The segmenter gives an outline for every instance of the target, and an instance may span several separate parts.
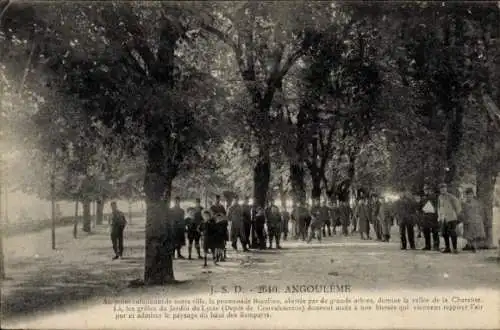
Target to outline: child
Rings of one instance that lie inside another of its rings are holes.
[[[224,262],[226,258],[226,253],[225,246],[228,239],[228,233],[227,229],[228,223],[226,216],[220,213],[215,215],[216,228],[215,231],[215,243],[214,243],[216,259],[217,262]]]
[[[216,257],[215,247],[216,229],[216,224],[215,220],[211,215],[210,211],[207,210],[202,213],[203,222],[200,226],[200,230],[203,234],[203,239],[204,261],[204,267],[207,267],[207,255],[209,250],[211,251],[213,258],[214,263],[217,264]]]
[[[198,255],[198,259],[202,259],[200,248],[200,241],[201,233],[200,231],[201,219],[197,219],[196,212],[195,208],[188,208],[187,211],[186,226],[187,224],[188,248],[188,259],[192,261],[192,253],[193,241]]]

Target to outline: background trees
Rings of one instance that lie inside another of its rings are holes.
[[[263,206],[270,197],[286,200],[290,194],[297,203],[323,196],[331,200],[349,200],[358,188],[371,192],[406,189],[419,191],[425,181],[434,184],[443,179],[457,183],[475,175],[480,198],[490,207],[499,161],[495,105],[485,107],[485,96],[498,105],[498,6],[442,3],[364,4],[333,2],[298,2],[293,5],[271,2],[179,2],[157,3],[117,2],[72,4],[1,2],[2,117],[9,121],[10,146],[26,151],[21,159],[28,174],[17,186],[49,198],[50,178],[54,176],[56,198],[82,202],[84,213],[83,230],[90,231],[90,202],[98,202],[97,223],[102,221],[102,205],[110,198],[146,199],[146,253],[144,281],[148,284],[162,284],[174,279],[171,256],[171,223],[165,219],[172,194],[202,198],[208,203],[209,195],[227,190],[246,195],[252,190],[255,204]],[[21,80],[25,88],[18,93]]]

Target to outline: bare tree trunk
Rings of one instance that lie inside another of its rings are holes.
[[[267,147],[262,147],[261,145],[259,152],[259,159],[256,164],[254,168],[254,205],[258,206],[265,207],[267,198],[270,180],[270,174],[271,168],[269,150]]]
[[[73,237],[76,238],[77,238],[78,230],[78,216],[79,206],[79,202],[77,199],[75,202],[75,211],[74,220],[73,233]]]
[[[478,198],[484,206],[486,208],[487,218],[485,225],[486,238],[482,244],[481,244],[483,248],[489,248],[493,247],[493,217],[494,195],[495,186],[498,173],[499,172],[490,166],[483,166],[478,172],[476,177],[477,189],[477,194]]]
[[[51,175],[51,180],[50,184],[51,190],[51,235],[52,249],[55,250],[56,248],[56,238],[55,234],[56,222],[55,201],[55,176],[53,172]]]
[[[96,223],[97,225],[101,225],[103,224],[104,214],[103,215],[104,207],[105,203],[103,198],[101,198],[96,201]]]
[[[319,200],[321,197],[321,191],[322,193],[321,184],[321,176],[317,173],[311,173],[312,181],[312,185],[311,196],[313,200]]]
[[[91,221],[92,223],[91,214],[91,201],[86,198],[84,198],[82,202],[83,214],[83,225],[82,230],[85,232],[90,233],[91,231]]]
[[[4,231],[4,220],[2,216],[3,215],[2,208],[2,204],[3,180],[3,162],[1,158],[0,158],[0,277],[3,281],[6,277],[5,275],[4,258],[3,239]],[[2,157],[2,155],[0,155],[0,157]]]
[[[290,166],[290,178],[291,182],[293,199],[295,204],[305,203],[306,199],[305,182],[305,172],[304,168],[301,164],[297,164],[291,161]]]
[[[279,187],[280,199],[282,211],[283,211],[287,209],[287,196],[284,182],[283,175],[280,176]]]
[[[173,226],[168,215],[168,210],[170,203],[172,184],[172,179],[166,177],[160,173],[154,173],[150,167],[145,179],[146,201],[146,245],[145,258],[144,281],[145,285],[161,285],[173,282],[175,281],[173,266]]]
[[[132,202],[130,199],[128,202],[128,213],[129,223],[132,224]]]

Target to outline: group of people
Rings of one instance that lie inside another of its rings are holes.
[[[440,184],[438,193],[434,192],[429,185],[424,186],[422,196],[416,196],[406,191],[398,201],[391,203],[376,195],[362,196],[352,205],[347,201],[331,203],[314,199],[312,206],[302,203],[293,206],[291,212],[287,211],[286,204],[281,211],[272,199],[266,207],[252,206],[246,197],[241,204],[238,197],[234,198],[226,210],[218,194],[215,198],[215,202],[207,209],[202,208],[200,199],[196,199],[195,206],[183,210],[180,205],[180,197],[175,198],[174,206],[169,211],[169,217],[173,224],[173,238],[176,258],[185,259],[181,251],[188,241],[188,259],[193,259],[193,245],[198,259],[204,259],[207,264],[207,253],[211,254],[215,263],[225,261],[227,252],[226,246],[229,241],[233,249],[238,251],[238,242],[244,252],[254,249],[281,248],[281,240],[287,240],[289,236],[309,243],[315,238],[319,241],[325,236],[336,235],[339,226],[342,235],[348,236],[358,232],[362,240],[371,240],[371,227],[375,235],[375,240],[389,243],[391,236],[391,229],[394,224],[398,224],[401,241],[401,249],[415,249],[415,228],[424,235],[425,245],[424,250],[440,250],[440,233],[444,240],[445,247],[443,253],[457,253],[457,227],[463,223],[463,236],[468,243],[465,249],[475,252],[478,247],[478,243],[484,240],[489,229],[486,210],[474,196],[472,189],[467,189],[463,203],[456,197],[448,192],[446,184]],[[126,224],[125,218],[113,201],[111,222],[112,226],[111,237],[116,260],[123,254],[123,230]]]
[[[464,249],[475,252],[491,231],[491,219],[484,205],[476,199],[472,188],[466,189],[464,202],[448,191],[448,186],[443,182],[439,186],[439,193],[435,193],[429,185],[425,185],[422,197],[416,197],[407,192],[403,196],[396,204],[396,216],[399,221],[402,249],[406,249],[407,241],[411,249],[415,249],[414,229],[416,224],[423,234],[425,242],[424,250],[432,250],[440,251],[440,233],[443,238],[445,247],[441,252],[446,253],[458,253],[458,245],[459,227],[463,237],[468,242]]]

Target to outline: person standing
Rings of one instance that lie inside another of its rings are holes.
[[[229,241],[229,235],[228,228],[227,228],[229,223],[226,216],[227,214],[225,207],[222,205],[221,200],[221,196],[216,194],[215,198],[215,202],[210,208],[211,211],[215,218],[218,219],[218,230],[221,231],[219,234],[223,235],[222,230],[223,223],[224,224],[226,224],[226,228],[225,232],[224,237],[223,259],[220,261],[225,261],[227,252],[225,245],[226,246],[227,241]]]
[[[428,251],[432,248],[437,251],[439,251],[440,240],[439,235],[438,208],[438,198],[429,185],[424,185],[423,190],[423,194],[420,205],[421,206],[420,211],[421,218],[420,222],[425,242],[424,250]]]
[[[381,203],[379,199],[378,195],[374,194],[372,197],[371,214],[371,216],[375,233],[377,242],[378,241],[383,241],[382,226],[380,210],[381,208]]]
[[[110,205],[112,210],[110,221],[111,229],[111,240],[113,249],[115,256],[111,259],[115,260],[122,257],[124,248],[123,239],[123,235],[127,222],[125,217],[123,213],[117,208],[117,204],[114,200]]]
[[[458,253],[457,246],[457,235],[456,228],[458,224],[458,216],[461,211],[461,203],[455,196],[448,192],[446,182],[439,185],[440,193],[438,199],[438,219],[441,225],[441,230],[445,245],[445,249],[441,252],[446,253],[451,253],[450,244],[450,238],[451,240],[451,245],[453,249],[453,253]]]
[[[383,200],[381,200],[380,203],[379,218],[379,222],[381,227],[382,241],[385,242],[389,242],[391,237],[390,233],[393,222],[393,215],[392,210],[389,204]]]
[[[263,207],[257,206],[256,205],[253,223],[255,225],[256,245],[260,250],[262,250],[266,248],[266,246],[264,230],[266,219],[265,211]]]
[[[312,201],[312,205],[310,209],[310,220],[308,228],[309,226],[310,228],[314,217],[315,226],[318,226],[320,222],[321,208],[320,203],[320,199],[318,198],[319,199],[315,199]],[[310,230],[310,234],[314,235],[312,237],[314,238],[316,235],[316,231],[314,230]],[[320,226],[320,231],[322,227],[323,226]]]
[[[357,229],[359,221],[359,215],[360,211],[361,199],[356,199],[354,202],[354,204],[352,210],[352,225],[353,225],[351,233],[353,233],[357,232]]]
[[[460,218],[463,220],[464,229],[463,237],[466,239],[471,251],[475,253],[478,247],[478,245],[486,236],[484,224],[486,223],[485,219],[487,219],[488,215],[483,204],[475,198],[473,188],[468,188],[465,193],[466,198]]]
[[[336,226],[337,217],[339,216],[338,211],[338,207],[336,210],[336,205],[333,205],[332,209],[328,205],[328,203],[326,199],[325,199],[322,204],[319,211],[319,215],[321,222],[322,220],[323,226],[322,231],[323,237],[326,237],[327,233],[330,238],[332,235],[332,227],[333,225],[333,230],[335,234],[335,224]]]
[[[180,197],[175,197],[174,207],[170,209],[170,214],[171,220],[173,224],[174,238],[174,247],[177,253],[177,259],[186,259],[181,253],[182,247],[186,245],[186,229],[185,214],[184,210],[180,206]]]
[[[210,250],[213,257],[213,262],[217,265],[217,255],[216,251],[217,239],[217,231],[215,219],[211,215],[210,211],[206,210],[202,212],[203,221],[200,226],[200,230],[203,235],[204,264],[204,267],[207,267],[207,255]]]
[[[396,210],[396,215],[399,226],[400,235],[401,241],[401,249],[406,251],[408,242],[412,250],[416,249],[415,240],[414,228],[415,224],[415,219],[417,215],[417,210],[416,203],[413,199],[413,197],[409,191],[404,191],[401,199],[397,201],[395,206]]]
[[[307,243],[311,242],[313,238],[317,238],[318,241],[321,242],[322,236],[321,238],[322,230],[322,229],[324,225],[323,221],[321,219],[321,211],[320,200],[318,199],[313,201],[313,205],[310,211],[310,218],[311,218],[309,234],[308,236]]]
[[[291,216],[290,217],[290,212],[288,212],[286,206],[286,202],[282,207],[283,207],[283,209],[281,213],[281,220],[282,218],[281,227],[281,232],[283,235],[283,240],[287,240],[289,229],[289,224]]]
[[[243,224],[243,208],[239,203],[239,199],[236,195],[232,204],[228,210],[228,219],[231,224],[231,232],[230,239],[231,237],[232,246],[234,250],[238,250],[237,245],[237,241],[239,237],[240,242],[244,251],[249,251],[246,247],[245,234]]]
[[[270,200],[270,206],[265,210],[268,232],[269,245],[269,249],[272,249],[273,239],[276,243],[276,248],[281,250],[280,242],[281,228],[281,214],[279,208],[275,205],[274,200]]]
[[[249,198],[245,197],[242,207],[243,225],[243,240],[245,245],[244,249],[248,250],[250,247],[250,238],[252,227],[252,212],[251,207],[249,203]]]
[[[192,251],[193,243],[194,241],[195,248],[198,254],[198,258],[200,259],[202,258],[201,253],[200,241],[201,235],[201,231],[200,227],[203,221],[202,213],[204,208],[201,205],[201,201],[198,197],[195,203],[196,203],[195,207],[191,210],[190,210],[188,218],[190,220],[187,224],[188,228],[188,259],[191,260],[192,258]]]
[[[348,236],[349,234],[349,229],[352,212],[348,202],[346,201],[340,201],[339,204],[339,215],[341,224],[342,232],[343,236]]]
[[[211,211],[213,215],[218,214],[227,215],[225,207],[222,204],[220,195],[216,195],[215,198],[215,202],[210,208]]]
[[[294,215],[297,223],[297,238],[301,238],[304,242],[307,239],[308,227],[310,220],[310,214],[308,210],[305,206],[303,202],[299,202],[299,204],[296,209],[296,211]]]
[[[370,233],[370,210],[367,199],[363,198],[363,199],[359,201],[358,208],[359,230],[361,239],[364,240],[371,240]]]

